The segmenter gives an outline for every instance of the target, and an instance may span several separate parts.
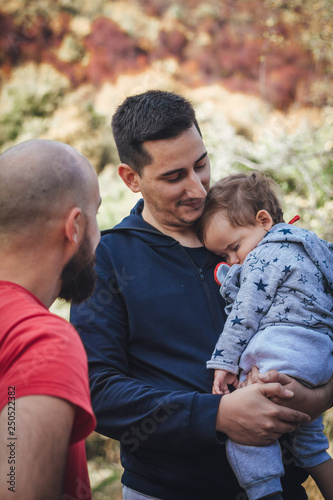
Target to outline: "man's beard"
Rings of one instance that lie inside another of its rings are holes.
[[[65,266],[61,274],[61,289],[58,297],[74,304],[79,304],[88,298],[94,292],[97,277],[95,269],[95,255],[91,248],[91,244],[86,233],[78,251]]]

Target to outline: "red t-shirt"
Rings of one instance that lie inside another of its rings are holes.
[[[58,397],[66,400],[77,406],[69,447],[62,500],[90,500],[91,496],[84,440],[95,428],[96,422],[91,405],[88,379],[87,358],[81,339],[73,327],[65,320],[53,314],[32,294],[22,287],[12,282],[0,281],[0,379],[1,383],[0,398],[0,412],[8,402],[8,389],[14,387],[15,399],[30,395],[45,395]]]

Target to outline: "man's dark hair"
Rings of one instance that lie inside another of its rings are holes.
[[[128,97],[117,109],[112,119],[112,129],[114,138],[118,151],[121,162],[127,164],[141,175],[143,167],[151,163],[153,159],[149,153],[145,149],[143,144],[145,141],[162,140],[176,137],[193,126],[193,123],[201,136],[201,133],[195,116],[195,112],[190,102],[183,97],[174,93],[160,90],[150,90],[141,94]]]

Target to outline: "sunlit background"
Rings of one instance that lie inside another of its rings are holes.
[[[333,92],[333,0],[206,0],[167,1],[163,0],[122,1],[98,0],[1,0],[0,8],[0,153],[16,143],[33,138],[46,138],[65,142],[75,147],[89,158],[98,173],[103,203],[98,217],[101,229],[113,226],[127,214],[137,199],[117,177],[118,159],[110,128],[111,115],[126,96],[157,88],[181,93],[190,99],[194,105],[211,161],[213,181],[233,170],[265,170],[281,184],[286,222],[299,213],[299,226],[314,230],[321,237],[333,241]],[[95,433],[86,441],[94,500],[121,499],[118,444]],[[56,303],[51,310],[68,318],[68,305]],[[333,438],[333,417],[328,411],[325,418],[328,435]],[[312,500],[322,498],[308,481],[307,489]]]

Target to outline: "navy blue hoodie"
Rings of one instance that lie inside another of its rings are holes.
[[[88,354],[90,381],[93,407],[97,418],[97,431],[121,442],[121,458],[124,471],[122,482],[129,487],[148,495],[165,500],[239,500],[247,498],[239,486],[226,459],[224,442],[227,436],[215,432],[215,423],[220,397],[211,394],[213,372],[205,366],[225,322],[224,303],[212,276],[219,257],[202,248],[187,251],[174,238],[165,235],[146,223],[141,216],[143,205],[142,199],[127,217],[112,230],[104,232],[97,250],[97,265],[98,283],[94,295],[82,305],[72,307],[71,320],[81,336]],[[307,478],[304,472],[294,467],[292,458],[285,456],[284,500],[297,500],[307,498],[299,484]],[[288,447],[287,436],[282,439]]]

